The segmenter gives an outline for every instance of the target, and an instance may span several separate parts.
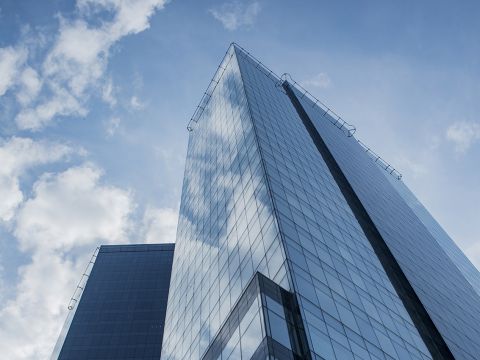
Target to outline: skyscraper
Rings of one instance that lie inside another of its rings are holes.
[[[65,338],[60,339],[57,352],[51,357],[64,360],[129,359],[156,360],[160,358],[165,316],[174,248],[173,244],[144,244],[140,245],[108,245],[100,247],[84,290],[76,309],[72,306],[75,312]]]
[[[480,274],[400,180],[399,173],[354,137],[355,128],[344,121],[287,76],[279,77],[239,46],[232,43],[188,126],[190,132],[163,346],[163,359],[287,359],[478,359],[480,352]]]

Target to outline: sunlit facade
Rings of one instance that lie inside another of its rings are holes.
[[[383,359],[476,359],[480,353],[480,305],[478,272],[397,177],[379,166],[352,135],[351,131],[291,81],[278,77],[238,46],[231,45],[189,126],[190,133],[163,347],[162,359]]]

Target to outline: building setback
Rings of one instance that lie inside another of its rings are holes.
[[[65,360],[135,359],[150,360],[159,360],[161,353],[166,308],[174,249],[174,244],[149,244],[147,245],[106,245],[100,247],[97,257],[65,338],[59,352],[58,359]]]
[[[403,183],[398,173],[353,137],[354,129],[286,76],[279,78],[239,46],[231,44],[188,128],[190,133],[161,359],[265,359],[268,355],[278,359],[403,359],[450,359],[475,360],[480,354],[480,274]]]

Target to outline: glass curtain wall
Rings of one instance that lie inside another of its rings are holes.
[[[236,57],[232,45],[219,69],[221,76],[215,76],[218,82],[197,122],[193,124],[189,140],[171,285],[162,359],[200,359],[226,319],[242,293],[254,275],[258,271],[288,289],[287,272],[277,224],[265,178],[264,167],[257,143]]]

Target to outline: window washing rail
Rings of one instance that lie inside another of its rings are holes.
[[[68,306],[68,310],[73,310],[80,299],[86,284],[89,277],[99,251],[100,247],[97,247],[91,257],[89,262],[86,267],[69,302]]]
[[[324,110],[323,116],[327,118],[332,124],[344,132],[348,137],[352,137],[356,131],[356,127],[346,121],[339,115],[329,107],[313,95],[307,90],[299,83],[293,79],[289,73],[284,73],[281,77],[279,82],[275,85],[280,88],[285,81],[288,82],[300,91],[302,95],[300,97],[302,100],[306,95],[312,102],[312,107],[318,106]]]

